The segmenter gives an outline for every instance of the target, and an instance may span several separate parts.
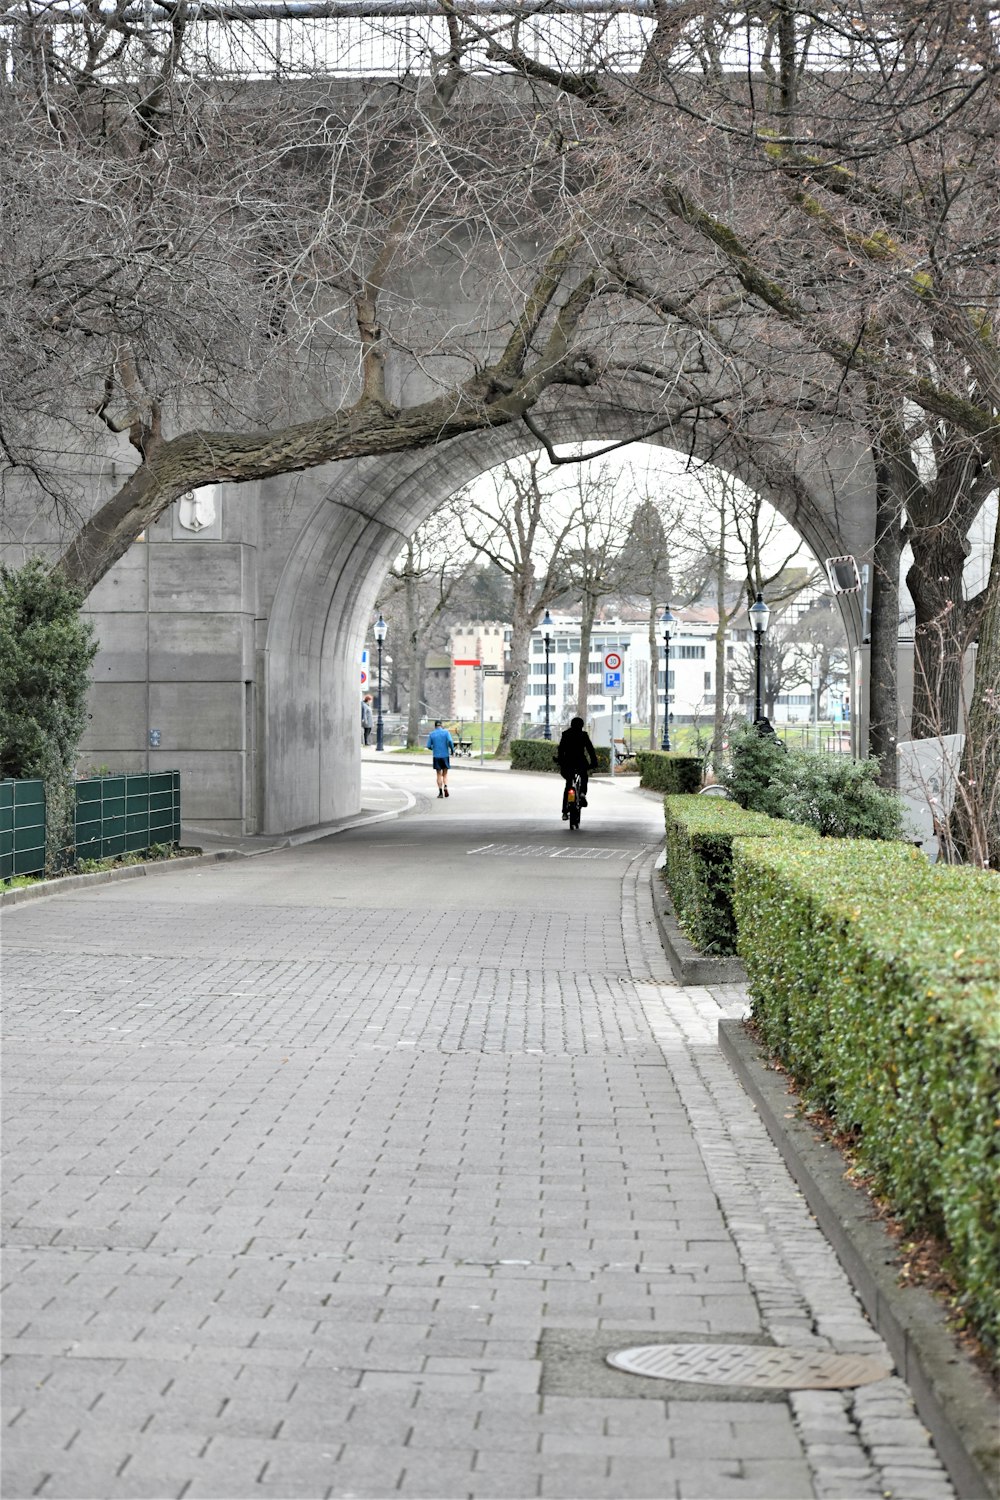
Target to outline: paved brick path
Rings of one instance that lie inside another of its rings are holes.
[[[483,776],[455,774],[450,804],[421,802],[407,818],[278,853],[24,904],[3,913],[6,1067],[4,1496],[14,1497],[509,1497],[896,1497],[941,1500],[953,1493],[896,1377],[858,1390],[731,1399],[609,1371],[605,1351],[682,1336],[873,1353],[882,1348],[714,1042],[717,1017],[742,1011],[740,993],[676,987],[653,937],[648,871],[662,816],[657,802],[620,787],[597,787],[581,841],[571,845],[540,778]],[[426,793],[429,772],[379,768],[381,778]]]

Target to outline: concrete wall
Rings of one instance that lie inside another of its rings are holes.
[[[86,603],[100,640],[81,768],[105,764],[115,770],[180,768],[185,824],[226,833],[280,833],[326,823],[353,813],[360,806],[359,659],[385,573],[406,537],[450,495],[486,469],[538,447],[535,437],[519,424],[415,452],[352,461],[257,484],[214,487],[215,512],[209,524],[186,525],[179,501],[100,583]],[[844,430],[794,435],[794,455],[800,482],[792,509],[786,496],[771,490],[766,475],[734,464],[732,470],[779,506],[820,558],[843,552],[870,557],[872,514],[867,449]],[[556,443],[629,437],[621,413],[583,398],[556,394],[543,409],[544,428]],[[0,549],[15,566],[30,550],[54,551],[53,532],[32,516],[30,525],[6,511]],[[850,645],[860,637],[857,599],[840,597]],[[94,503],[115,479],[112,472],[91,487]],[[727,454],[717,447],[702,456],[724,467]],[[698,454],[697,434],[687,434],[684,447]]]

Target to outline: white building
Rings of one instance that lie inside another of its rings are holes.
[[[657,623],[656,660],[651,666],[646,622],[617,619],[595,623],[588,660],[588,719],[629,714],[636,723],[648,723],[652,684],[658,696],[657,721],[662,725],[665,702],[664,645],[662,627]],[[669,710],[674,722],[710,722],[714,716],[716,691],[715,652],[716,613],[705,607],[673,609],[674,623],[670,633]],[[532,633],[524,707],[525,718],[537,726],[545,723],[547,695],[550,724],[554,729],[565,726],[576,711],[577,676],[581,649],[580,619],[571,614],[552,615],[546,676],[545,632],[539,624]],[[510,627],[497,622],[456,627],[452,634],[452,661],[481,660],[497,672],[485,677],[474,667],[452,667],[452,718],[474,720],[480,716],[479,681],[484,681],[486,720],[501,718],[507,688],[500,670],[509,667]],[[735,624],[725,634],[726,673],[722,686],[728,712],[752,712],[752,704],[733,685],[746,679],[747,646],[753,641],[746,623]],[[809,683],[780,694],[774,708],[775,723],[805,723],[813,717],[816,702]],[[845,688],[822,693],[819,707],[822,718],[842,717]],[[621,657],[620,688],[613,692],[607,686],[605,659],[611,652]]]

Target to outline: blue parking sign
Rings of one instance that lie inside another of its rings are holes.
[[[606,670],[604,683],[606,691],[618,691],[621,687],[621,672]]]

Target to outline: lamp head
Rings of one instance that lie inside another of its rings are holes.
[[[546,609],[544,617],[541,623],[541,626],[547,638],[555,627],[555,623],[551,617],[549,610]]]
[[[668,603],[665,607],[664,612],[660,619],[660,627],[664,633],[669,633],[673,628],[676,622],[675,618],[672,614]]]
[[[757,634],[764,634],[768,627],[770,612],[769,608],[764,601],[762,594],[758,591],[755,602],[749,609],[748,614],[753,631]]]
[[[376,641],[381,644],[386,638],[388,627],[381,613],[374,625],[373,631]]]

